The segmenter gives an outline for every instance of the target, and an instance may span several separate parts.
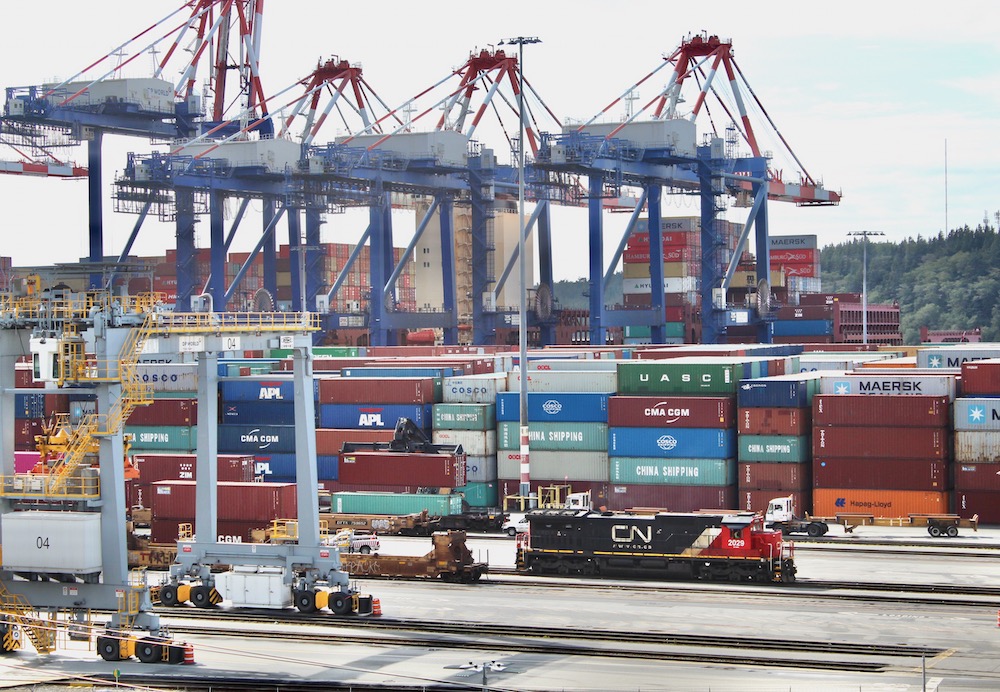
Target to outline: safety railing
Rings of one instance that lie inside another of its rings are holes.
[[[34,499],[96,499],[100,497],[100,481],[96,475],[74,476],[64,479],[59,484],[55,484],[52,474],[16,474],[8,476],[0,476],[0,496]]]
[[[39,654],[48,654],[55,650],[56,628],[54,624],[48,624],[37,615],[28,601],[20,595],[11,593],[0,582],[0,609],[15,623],[20,626]]]
[[[315,313],[269,312],[262,313],[250,312],[207,312],[203,313],[161,313],[156,316],[155,332],[164,333],[192,333],[209,334],[227,332],[290,332],[315,331],[321,329],[320,316]]]

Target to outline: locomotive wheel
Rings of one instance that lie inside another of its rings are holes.
[[[569,567],[565,561],[559,561],[556,566],[556,571],[560,576],[564,576],[569,574]]]
[[[351,600],[348,594],[341,592],[331,592],[329,596],[328,606],[333,613],[340,616],[349,614],[351,611]]]
[[[200,608],[208,608],[212,607],[211,598],[211,587],[206,585],[201,585],[194,587],[192,587],[190,599],[193,604]]]
[[[179,603],[177,586],[172,584],[168,584],[161,587],[159,593],[160,601],[164,606],[173,607],[177,606]]]
[[[101,635],[97,638],[97,650],[102,659],[106,661],[112,662],[121,660],[119,641],[115,638]]]
[[[317,610],[316,603],[316,594],[312,591],[306,590],[302,590],[295,593],[295,605],[298,610],[303,613],[312,613]]]
[[[135,649],[135,654],[141,663],[154,663],[162,661],[162,645],[151,639],[144,639],[137,642]]]
[[[952,525],[952,526],[947,527],[946,532],[947,537],[953,538],[958,537],[959,531],[957,526]]]

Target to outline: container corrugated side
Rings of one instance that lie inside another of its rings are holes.
[[[394,436],[394,427],[388,428],[363,430],[351,428],[316,428],[316,453],[320,455],[336,455],[340,453],[345,442],[360,443],[382,443],[391,441]]]
[[[2,545],[2,565],[4,570],[74,574],[93,574],[102,571],[102,548],[101,517],[100,513],[61,511],[17,511],[5,513],[0,524],[0,541]]]
[[[979,522],[983,524],[1000,524],[1000,491],[986,490],[963,490],[954,492],[954,504],[955,512],[961,516],[968,518],[978,514]]]
[[[528,393],[528,420],[543,422],[549,421],[576,422],[607,422],[609,396],[604,393],[578,392],[562,392],[540,393]],[[507,392],[496,395],[496,421],[518,421],[520,414],[520,400],[518,392]]]
[[[529,392],[591,392],[609,394],[616,392],[616,374],[612,372],[562,371],[533,371],[528,373],[527,387]],[[507,392],[518,392],[520,387],[520,371],[508,372]]]
[[[467,483],[471,483],[492,482],[497,480],[498,476],[498,469],[497,454],[485,456],[466,456],[466,479]]]
[[[196,480],[197,454],[134,453],[131,460],[139,474],[138,481],[147,484],[163,480]],[[226,482],[252,482],[254,474],[254,457],[250,455],[228,455],[218,454],[217,459],[217,481]]]
[[[783,320],[779,319],[771,322],[770,330],[772,335],[777,336],[824,336],[833,334],[833,321],[829,320],[811,320],[803,319]]]
[[[218,521],[250,521],[267,523],[276,518],[297,518],[296,487],[294,483],[229,483],[219,482],[218,487]],[[161,481],[153,484],[150,505],[154,517],[191,521],[195,512],[195,481],[178,481]]]
[[[658,508],[673,512],[692,512],[704,509],[733,509],[737,503],[737,491],[735,485],[723,486],[657,485],[648,484],[611,484],[605,499],[607,508],[611,510],[625,510],[633,508]]]
[[[248,454],[269,453],[293,453],[295,449],[295,426],[287,425],[219,425],[217,443],[219,451],[227,453],[244,453]]]
[[[949,488],[948,464],[942,460],[876,459],[854,458],[820,458],[813,461],[813,484],[815,488],[880,488],[891,490],[943,491]]]
[[[428,404],[405,405],[401,404],[380,404],[375,403],[367,405],[347,404],[319,404],[319,425],[324,428],[348,428],[371,429],[385,428],[394,429],[399,418],[410,418],[419,428],[429,429],[432,419],[432,405]]]
[[[792,375],[783,375],[742,381],[737,392],[737,403],[740,408],[759,407],[773,407],[800,408],[810,406],[818,388],[819,376],[814,373],[797,373]]]
[[[1000,491],[1000,462],[956,462],[953,466],[954,490],[971,491]]]
[[[577,452],[529,451],[530,474],[532,478],[560,479],[562,483],[582,481],[607,482],[609,477],[609,455],[605,452]],[[501,450],[498,454],[498,479],[516,480],[520,478],[520,453],[515,451]]]
[[[961,367],[962,378],[960,384],[962,395],[967,397],[986,396],[1000,396],[1000,358],[965,362]]]
[[[297,474],[297,459],[295,453],[259,453],[253,456],[255,475],[267,482],[295,482]],[[334,480],[338,479],[339,461],[339,455],[333,455],[317,454],[316,459],[317,478],[323,480]]]
[[[854,426],[824,426],[814,425],[813,436],[813,457],[857,457],[874,458],[947,459],[950,454],[950,430],[942,427],[916,427],[908,428],[873,426],[868,427]]]
[[[954,458],[956,462],[989,462],[1000,461],[1000,431],[992,430],[988,431],[956,431],[954,438]]]
[[[358,377],[335,377],[319,379],[318,398],[319,403],[348,404],[367,404],[373,402],[388,404],[427,404],[441,400],[435,393],[441,389],[440,383],[436,384],[434,378],[404,377],[400,378],[390,377],[368,378]]]
[[[743,462],[801,463],[807,461],[811,458],[811,441],[809,436],[744,435],[740,433],[738,441],[738,460]]]
[[[363,452],[341,453],[337,480],[346,483],[363,483],[412,485],[420,487],[447,487],[451,488],[465,484],[465,455],[435,454],[379,451]]]
[[[699,362],[690,362],[685,357],[663,361],[640,360],[619,363],[617,373],[617,390],[619,394],[684,394],[735,395],[740,378],[744,377],[744,367],[733,363],[714,363],[707,360]]]
[[[843,488],[830,489],[820,488],[813,488],[813,515],[817,516],[832,517],[839,513],[868,513],[878,517],[906,517],[910,514],[940,514],[949,512],[948,493],[943,492],[877,489]]]
[[[551,359],[530,360],[527,369],[531,371],[584,371],[615,372],[617,368],[617,361],[609,358],[600,358],[582,359],[578,358],[568,359]]]
[[[470,507],[475,508],[479,508],[498,507],[500,504],[499,500],[498,485],[495,480],[492,482],[471,482],[465,486],[455,489],[455,492],[462,494]]]
[[[736,432],[731,429],[693,428],[673,428],[669,429],[643,428],[609,427],[609,453],[616,456],[648,456],[672,458],[736,458]]]
[[[127,424],[139,426],[148,425],[191,426],[197,424],[197,400],[189,398],[179,398],[175,399],[154,399],[151,404],[135,407],[127,420]]]
[[[291,377],[275,377],[271,376],[266,378],[246,378],[220,381],[219,385],[220,397],[223,402],[252,401],[265,401],[294,403],[295,398],[294,383]],[[314,380],[314,391],[318,384],[318,380]]]
[[[331,494],[331,510],[336,513],[378,514],[401,515],[421,512],[426,510],[430,516],[448,516],[462,513],[462,496],[455,494],[444,495],[436,494],[405,494],[370,492],[337,492]]]
[[[954,430],[959,431],[1000,431],[1000,398],[957,398],[954,403]]]
[[[154,392],[187,392],[193,394],[197,392],[197,376],[195,364],[161,364],[137,363],[135,367],[139,381],[150,386]]]
[[[258,425],[295,425],[295,409],[294,402],[246,401],[222,402],[219,407],[220,421],[225,424]]]
[[[442,386],[442,400],[446,403],[494,403],[498,393],[507,391],[507,378],[505,373],[490,373],[479,375],[463,375],[444,378]]]
[[[610,464],[610,481],[614,483],[635,484],[699,485],[701,486],[732,485],[736,483],[736,461],[732,459],[675,459],[665,460],[661,458],[645,457],[630,457],[610,456],[609,460]]]
[[[890,395],[895,396],[946,396],[951,401],[955,400],[957,376],[951,374],[933,375],[879,374],[875,375],[858,373],[840,373],[822,376],[819,393],[825,394]]]
[[[608,424],[617,427],[650,427],[727,428],[732,427],[734,420],[734,398],[730,396],[726,397],[692,396],[613,396],[608,399]]]
[[[529,425],[529,445],[531,450],[576,451],[606,451],[608,444],[608,425],[601,423],[554,422],[537,422]],[[515,450],[520,448],[520,427],[518,421],[503,421],[498,424],[496,446],[502,450]]]
[[[965,362],[1000,358],[1000,345],[987,345],[979,346],[971,345],[920,348],[917,352],[917,368],[930,368],[959,369]]]
[[[492,403],[487,404],[473,403],[441,403],[433,405],[433,429],[482,431],[496,429],[496,406]]]
[[[742,490],[767,489],[778,491],[798,491],[809,490],[812,486],[811,462],[794,463],[742,462],[738,464],[737,479],[738,486]]]
[[[197,447],[197,426],[136,426],[126,425],[124,433],[133,435],[132,450],[190,451]],[[226,452],[243,450],[221,450]]]
[[[947,396],[913,396],[901,397],[889,395],[849,395],[821,394],[814,398],[812,416],[814,425],[869,426],[875,422],[890,427],[942,427],[951,425],[951,406]]]
[[[811,408],[784,408],[767,407],[763,408],[740,408],[737,417],[737,429],[740,434],[759,435],[774,435],[797,436],[810,435],[812,424]]]
[[[454,430],[442,429],[432,431],[432,443],[443,445],[462,445],[465,453],[477,456],[495,455],[497,451],[497,430]]]

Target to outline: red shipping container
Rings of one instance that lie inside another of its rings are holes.
[[[949,488],[948,467],[946,461],[934,460],[837,458],[833,457],[824,457],[813,460],[813,488],[880,488],[891,490],[943,491]]]
[[[771,489],[778,491],[803,491],[808,490],[812,487],[811,476],[811,466],[809,462],[802,463],[740,462],[738,469],[737,483],[740,490]]]
[[[1000,463],[974,463],[954,462],[953,469],[954,487],[956,491],[1000,491]]]
[[[776,263],[772,261],[772,270],[782,271],[786,277],[803,277],[812,278],[820,276],[820,267],[814,264],[782,263]]]
[[[960,384],[962,395],[966,397],[989,396],[1000,396],[1000,359],[987,359],[989,360],[969,361],[962,364],[961,369],[962,374]]]
[[[738,493],[739,510],[765,513],[770,501],[777,498],[791,496],[795,514],[800,515],[812,512],[812,494],[810,490],[795,491],[789,492],[771,489],[741,489]]]
[[[737,500],[737,491],[735,486],[683,486],[631,484],[627,485],[610,484],[606,507],[610,510],[624,510],[634,508],[658,508],[673,512],[690,512],[702,509],[736,509]]]
[[[247,543],[252,542],[252,531],[256,529],[265,529],[269,525],[251,521],[226,521],[218,520],[217,525],[217,534],[212,540],[216,542],[235,543]],[[175,519],[167,519],[155,518],[151,521],[150,530],[150,542],[156,544],[171,544],[176,542],[178,538],[179,528],[182,523],[191,523],[192,529],[196,530],[193,516],[190,520],[183,521]]]
[[[31,363],[15,363],[14,386],[17,388],[44,388],[47,384],[41,381],[37,382],[32,382],[32,374],[33,372]]]
[[[68,394],[45,394],[45,415],[46,419],[50,419],[54,414],[61,413],[69,413],[69,398]]]
[[[834,317],[834,310],[833,306],[827,305],[804,305],[800,306],[786,306],[778,309],[775,313],[775,317],[780,320],[795,320],[799,319],[810,320],[832,320]]]
[[[821,394],[813,397],[813,425],[860,426],[869,426],[876,422],[887,427],[949,427],[951,423],[951,412],[948,396],[846,395]]]
[[[813,516],[833,517],[840,513],[858,513],[871,514],[877,517],[901,518],[913,514],[940,514],[949,512],[948,492],[900,490],[844,488],[829,489],[813,488]]]
[[[770,261],[772,265],[789,263],[802,264],[817,264],[819,257],[818,249],[782,249],[784,250],[771,249],[769,253]]]
[[[339,455],[345,442],[364,443],[390,442],[394,436],[394,429],[330,429],[316,428],[316,454],[320,456],[328,456]]]
[[[664,262],[670,262],[693,261],[700,259],[699,254],[694,247],[686,246],[664,246],[662,256]],[[625,249],[622,256],[625,263],[634,264],[648,264],[650,261],[650,249],[648,243]]]
[[[776,335],[771,338],[772,344],[834,344],[834,336],[793,336]],[[813,349],[816,350],[826,350],[824,349]]]
[[[42,421],[38,419],[14,419],[14,444],[15,450],[22,451],[32,451],[36,449],[35,436],[42,434]]]
[[[126,425],[192,426],[197,424],[197,399],[155,399],[150,405],[134,407]]]
[[[137,453],[132,456],[132,460],[140,475],[139,481],[145,485],[165,480],[196,480],[197,455],[193,454],[157,454]],[[254,469],[255,459],[253,455],[221,454],[217,456],[218,482],[252,482],[254,478]]]
[[[218,521],[248,521],[266,524],[277,518],[297,518],[296,487],[294,483],[242,483],[220,482],[217,487]],[[187,520],[193,518],[195,511],[195,481],[160,481],[152,485],[152,494],[149,500],[154,517]]]
[[[871,427],[814,425],[813,432],[813,459],[825,457],[902,458],[907,459],[947,459],[950,453],[950,430],[942,427],[893,427],[875,426]],[[894,397],[900,400],[908,397]]]
[[[737,429],[740,434],[763,435],[801,436],[811,434],[811,410],[807,408],[795,408],[763,407],[761,408],[740,408],[738,414]]]
[[[370,451],[354,451],[340,455],[337,480],[344,483],[366,483],[436,487],[459,487],[465,485],[465,455],[401,453]]]
[[[953,503],[954,512],[964,518],[970,518],[977,514],[980,524],[1000,524],[1000,491],[990,490],[966,490],[954,492]]]
[[[608,398],[608,426],[643,427],[718,428],[730,428],[734,425],[735,402],[733,397],[658,396],[654,397],[613,396]]]
[[[345,377],[319,379],[319,404],[365,404],[375,402],[382,404],[422,404],[434,402],[434,378],[386,378]]]
[[[839,302],[850,303],[861,303],[861,293],[802,293],[799,300],[800,305],[827,305]]]

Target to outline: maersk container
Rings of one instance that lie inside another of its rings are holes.
[[[906,517],[911,514],[941,514],[949,512],[948,493],[944,492],[900,490],[847,488],[828,489],[814,488],[813,493],[813,515],[831,517],[839,513],[865,513],[880,517]]]
[[[387,404],[425,404],[440,401],[441,382],[431,377],[409,377],[401,378],[379,377],[334,377],[319,379],[318,384],[318,401],[322,403],[345,404],[366,404],[375,401]]]
[[[139,363],[136,366],[136,373],[139,381],[150,386],[154,392],[185,392],[196,393],[198,388],[197,371],[197,365],[193,363],[175,364],[161,364]]]
[[[740,434],[738,441],[739,447],[738,458],[740,462],[748,462],[798,463],[808,461],[811,457],[810,436],[792,436],[754,435]]]
[[[695,428],[642,428],[610,427],[608,450],[613,456],[625,456],[681,458],[734,458],[736,454],[736,433],[733,429]]]
[[[954,491],[954,502],[955,512],[964,517],[971,517],[978,514],[980,523],[987,524],[1000,524],[1000,491],[988,490],[970,490]]]
[[[149,451],[153,450],[174,451],[189,451],[197,448],[197,426],[137,426],[125,425],[125,433],[133,435],[132,449],[136,451],[142,450]],[[240,452],[244,450],[233,450],[223,449],[220,442],[219,449],[224,452]]]
[[[530,477],[538,479],[559,479],[563,483],[572,483],[576,481],[607,482],[609,477],[609,455],[605,452],[575,452],[529,451]],[[502,450],[498,452],[498,478],[515,480],[520,478],[520,455],[518,451]]]
[[[994,430],[984,430],[982,431],[956,431],[954,441],[954,458],[956,462],[993,462],[1000,461],[1000,431]]]
[[[600,423],[557,422],[534,422],[529,425],[529,450],[606,451],[608,440],[608,425]],[[518,421],[503,421],[498,423],[497,444],[499,449],[508,450],[520,449],[520,427]]]
[[[233,424],[256,425],[262,424],[283,425],[295,425],[295,407],[293,401],[272,402],[268,401],[251,401],[242,401],[222,402],[219,407],[220,421],[225,424]]]
[[[789,375],[783,375],[742,381],[737,392],[737,403],[740,408],[763,407],[803,408],[811,405],[813,397],[818,392],[819,375],[814,373],[796,373]]]
[[[497,450],[497,434],[496,430],[481,431],[477,430],[457,430],[439,429],[432,432],[432,444],[447,445],[461,445],[465,453],[477,456],[495,455]]]
[[[197,424],[197,400],[190,398],[177,398],[175,399],[154,399],[151,404],[135,407],[127,420],[127,425],[156,425],[189,426]]]
[[[101,514],[93,512],[49,511],[16,511],[4,513],[0,526],[0,541],[2,545],[2,566],[4,570],[50,573],[79,574],[92,574],[102,572],[102,547]]]
[[[492,482],[471,482],[464,486],[455,489],[454,492],[462,495],[469,506],[473,508],[480,508],[497,507],[500,505],[499,500],[498,485],[495,480]]]
[[[738,466],[737,475],[737,485],[742,490],[768,490],[772,492],[777,491],[807,491],[812,487],[811,478],[811,466],[809,462],[797,463],[740,462]],[[797,510],[802,509],[797,506]]]
[[[732,485],[736,483],[736,460],[730,459],[680,458],[667,460],[653,457],[627,457],[611,456],[609,460],[610,466],[610,479],[611,483],[717,486]]]
[[[440,403],[433,406],[433,429],[466,430],[484,431],[496,429],[496,407],[494,403],[485,404],[473,403]]]
[[[740,408],[737,417],[737,429],[740,434],[757,435],[768,435],[801,436],[811,434],[812,418],[811,408],[785,408],[766,407],[762,408]]]
[[[533,371],[528,373],[527,388],[529,392],[543,393],[589,392],[609,394],[616,392],[616,376],[615,372],[561,371]],[[520,392],[520,371],[508,372],[507,387],[508,392]]]
[[[426,511],[431,516],[448,516],[462,513],[462,496],[454,493],[446,495],[434,494],[405,494],[370,492],[337,492],[331,494],[331,511],[335,513],[370,514],[403,515]]]
[[[956,392],[956,376],[950,374],[940,375],[870,374],[853,373],[849,374],[824,374],[820,383],[819,394],[845,394],[911,396],[947,396],[950,402],[954,400]]]
[[[607,422],[609,396],[603,393],[583,392],[558,392],[544,393],[537,392],[527,394],[528,422]],[[502,421],[520,421],[520,399],[518,391],[498,394],[496,401],[496,416],[498,423]]]
[[[243,453],[248,454],[293,453],[295,449],[295,426],[263,425],[218,425],[217,442],[219,451],[229,453]]]
[[[967,362],[962,364],[961,370],[962,376],[960,384],[962,395],[967,397],[986,396],[1000,396],[1000,358],[994,359]]]
[[[951,424],[950,404],[948,396],[909,396],[903,397],[891,395],[852,395],[822,394],[815,397],[813,403],[812,417],[814,425],[869,426],[876,422],[889,427],[945,427]]]
[[[494,403],[498,393],[506,391],[507,387],[507,378],[505,373],[490,373],[479,375],[463,375],[444,378],[442,386],[442,400],[446,403]]]
[[[642,360],[619,363],[617,371],[617,390],[619,394],[685,394],[734,395],[740,379],[744,378],[746,369],[744,365],[731,362],[715,363],[706,359],[673,358],[665,361]]]
[[[1000,491],[1000,463],[994,462],[956,462],[953,466],[954,487],[956,491],[976,491],[981,490]]]
[[[813,458],[828,457],[898,458],[911,459],[947,459],[950,453],[950,430],[942,427],[913,427],[909,428],[876,426],[867,427],[857,426],[833,426],[813,425]]]
[[[959,369],[965,362],[1000,358],[1000,345],[986,345],[978,346],[969,344],[960,346],[947,346],[920,348],[917,352],[917,368],[946,369]]]
[[[605,503],[609,510],[626,510],[634,508],[657,508],[672,512],[694,512],[704,509],[731,509],[737,505],[737,492],[735,486],[704,486],[649,484],[610,484]]]
[[[497,472],[497,454],[485,456],[466,456],[466,483],[488,483],[496,481],[498,477]]]
[[[943,460],[877,459],[841,458],[828,457],[813,460],[813,488],[883,488],[889,490],[943,491],[949,489],[948,464]]]
[[[1000,398],[957,398],[954,403],[954,430],[959,431],[1000,431]]]
[[[734,397],[622,396],[613,396],[608,399],[608,424],[617,427],[650,427],[727,428],[732,427],[734,419]]]
[[[371,429],[387,428],[394,429],[399,418],[410,418],[418,428],[428,429],[432,421],[432,404],[387,404],[374,403],[366,405],[350,404],[319,404],[319,418],[320,428],[348,428]]]

